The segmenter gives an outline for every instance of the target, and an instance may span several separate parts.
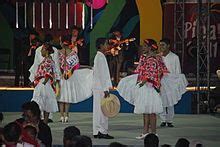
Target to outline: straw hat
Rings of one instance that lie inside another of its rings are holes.
[[[103,98],[101,101],[101,109],[103,113],[106,117],[114,117],[119,113],[120,109],[120,102],[117,96],[113,94],[110,94],[110,96],[106,98]]]

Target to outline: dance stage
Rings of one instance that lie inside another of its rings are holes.
[[[95,146],[104,146],[109,144],[112,142],[116,141],[127,145],[140,147],[144,144],[143,140],[138,140],[134,138],[140,134],[143,126],[142,121],[142,115],[136,115],[132,113],[120,113],[117,117],[109,119],[109,133],[116,138],[112,140],[100,139],[94,139],[92,136],[92,112],[87,113],[81,112],[77,112],[73,113],[70,113],[70,118],[69,122],[64,124],[60,122],[58,122],[59,118],[59,113],[54,113],[53,118],[54,122],[49,124],[52,130],[53,142],[54,145],[62,145],[62,141],[63,133],[64,128],[71,125],[75,125],[77,127],[81,130],[81,134],[86,135],[92,138],[93,144]],[[220,147],[220,141],[219,139],[220,135],[220,117],[208,115],[203,115],[181,114],[177,114],[174,119],[174,123],[175,127],[173,128],[160,128],[159,126],[160,122],[158,117],[157,127],[158,125],[157,132],[159,136],[160,144],[161,145],[166,143],[174,146],[177,140],[182,137],[186,138],[191,141],[199,141],[203,143],[207,147]],[[5,118],[3,122],[2,126],[13,120],[20,117],[21,112],[6,112],[4,114]]]
[[[121,97],[120,97],[116,91],[111,92],[118,95],[121,103],[121,109],[119,114],[117,117],[109,119],[109,133],[116,138],[112,140],[100,139],[94,139],[92,136],[92,106],[93,98],[91,97],[84,101],[76,104],[72,104],[70,110],[70,118],[69,122],[64,124],[59,122],[60,116],[58,112],[53,114],[53,123],[48,123],[52,131],[54,145],[62,145],[62,141],[63,131],[66,126],[74,125],[80,129],[82,134],[91,137],[94,145],[102,146],[107,145],[115,141],[120,142],[127,145],[136,146],[143,146],[143,140],[137,140],[135,137],[141,133],[143,124],[142,119],[142,115],[133,114],[133,106],[128,103]],[[220,132],[220,117],[213,116],[209,115],[202,115],[192,114],[192,100],[194,92],[189,89],[182,97],[181,101],[175,106],[175,110],[176,114],[174,120],[174,128],[159,128],[160,121],[158,117],[157,127],[157,132],[159,136],[160,142],[161,145],[166,143],[167,144],[174,145],[179,138],[183,137],[189,139],[190,141],[197,140],[202,142],[205,146],[210,147],[216,147],[220,146],[220,140],[219,142]],[[21,106],[24,102],[28,101],[32,98],[33,92],[33,88],[14,88],[0,87],[0,97],[1,101],[0,106],[0,110],[4,115],[4,120],[1,126],[3,126],[9,122],[15,120],[21,116]]]
[[[30,101],[33,95],[33,88],[4,87],[0,87],[0,101],[1,99],[0,108],[0,112],[17,112],[21,111],[21,107],[24,102]],[[180,114],[192,114],[192,100],[194,92],[189,89],[189,91],[184,94],[181,99],[175,107],[175,113]],[[78,103],[76,104],[71,104],[70,108],[70,112],[92,112],[93,97],[91,97],[86,100]],[[120,112],[123,113],[132,113],[134,107],[126,101],[120,96],[116,90],[110,92],[118,96],[119,100],[120,100],[121,106]]]

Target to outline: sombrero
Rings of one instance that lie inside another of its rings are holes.
[[[101,101],[101,109],[103,113],[106,117],[114,117],[119,113],[120,109],[120,102],[117,96],[113,94],[110,94],[110,96],[106,98],[103,98]]]

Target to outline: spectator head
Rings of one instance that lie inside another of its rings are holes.
[[[147,135],[144,140],[144,146],[147,147],[158,147],[159,145],[159,138],[157,137],[158,136],[152,133],[151,133]]]
[[[182,138],[178,139],[178,141],[176,143],[175,147],[189,147],[190,142],[186,139],[185,138]]]
[[[69,126],[65,128],[64,131],[63,141],[64,145],[71,144],[72,144],[73,141],[75,136],[79,136],[80,135],[80,131],[77,127],[73,126]]]
[[[127,146],[117,142],[111,142],[113,143],[110,143],[109,147],[125,147]]]
[[[40,120],[41,111],[40,110],[39,106],[36,102],[32,101],[31,102],[27,102],[22,105],[23,112],[23,116],[26,122],[31,122],[29,123],[35,122]]]
[[[64,147],[92,147],[92,142],[90,138],[86,136],[82,136],[78,135],[80,136],[74,136],[70,141],[69,139],[66,143],[65,141]]]
[[[16,143],[20,140],[21,134],[21,129],[19,125],[15,122],[12,122],[8,124],[3,128],[3,140],[5,143],[6,144],[12,145],[13,144],[18,144]]]
[[[36,139],[37,135],[37,128],[30,124],[29,124],[25,126],[24,129],[24,130],[28,135],[29,136],[34,140]]]
[[[90,137],[83,135],[81,136],[82,138],[86,143],[87,147],[92,147],[92,141]]]

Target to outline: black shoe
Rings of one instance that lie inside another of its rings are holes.
[[[53,120],[52,119],[48,119],[48,123],[53,123]]]
[[[98,135],[94,135],[93,134],[94,138],[98,138]]]
[[[98,135],[94,135],[94,138],[99,138],[110,139],[114,139],[114,137],[107,134],[103,134],[99,132],[98,131]]]
[[[173,127],[175,126],[171,123],[167,123],[167,126],[169,127]]]
[[[160,125],[160,127],[165,127],[166,126],[166,122],[162,122]]]

